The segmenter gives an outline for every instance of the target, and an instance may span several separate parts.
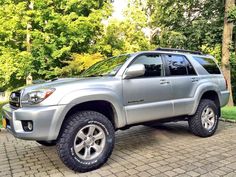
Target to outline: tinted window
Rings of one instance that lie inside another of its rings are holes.
[[[167,64],[169,69],[170,75],[174,76],[181,75],[196,75],[196,73],[193,67],[189,61],[183,56],[179,55],[168,55],[166,56],[167,60]]]
[[[217,65],[216,64],[213,59],[200,57],[193,57],[196,61],[202,65],[208,73],[213,74],[221,74],[221,73]]]
[[[158,76],[162,76],[164,75],[163,64],[160,55],[154,54],[147,54],[139,56],[138,56],[132,64],[144,64],[145,68],[145,75],[143,76],[150,77]]]
[[[188,75],[196,75],[196,73],[193,66],[191,64],[186,58],[185,61],[187,67]]]

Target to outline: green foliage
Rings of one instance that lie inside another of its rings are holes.
[[[236,23],[236,7],[233,8],[232,7],[228,14],[228,21],[231,22]]]
[[[104,55],[109,56],[113,56],[118,55],[124,53],[128,53],[135,52],[143,50],[150,50],[151,46],[149,40],[147,36],[145,36],[144,30],[147,26],[147,17],[141,7],[134,3],[131,3],[127,9],[125,9],[124,14],[125,18],[122,20],[113,19],[109,19],[108,24],[105,29],[104,37],[102,38],[100,42],[97,46],[99,51],[101,51]]]
[[[100,41],[100,42],[97,46],[97,50],[102,52],[104,55],[109,56],[116,55],[122,53],[124,44],[125,44],[124,33],[125,32],[121,30],[120,22],[114,20],[110,20],[108,25],[106,28],[106,32],[105,30],[103,36]]]
[[[204,53],[209,54],[215,57],[218,62],[219,65],[221,62],[221,55],[222,57],[221,51],[222,47],[221,44],[214,44],[216,45],[211,47],[206,44],[204,45],[202,45],[200,50]]]
[[[221,109],[222,113],[222,117],[226,119],[232,120],[236,120],[236,107],[225,107]]]
[[[154,29],[158,27],[172,38],[175,44],[173,45],[182,48],[190,49],[195,50],[200,50],[203,45],[207,45],[214,48],[216,43],[220,45],[222,36],[222,29],[224,10],[224,3],[220,0],[211,0],[207,1],[197,0],[196,1],[190,0],[164,0],[162,1],[148,0],[146,10],[150,13],[151,21],[150,26]],[[169,47],[169,42],[162,43],[161,44],[158,33],[156,38],[153,42],[163,46],[161,47]],[[179,44],[176,44],[180,36]],[[185,38],[188,41],[184,42]],[[162,33],[160,37],[162,39]]]
[[[153,39],[156,43],[156,45],[162,46],[170,48],[184,48],[184,46],[185,46],[187,42],[187,38],[182,34],[180,32],[170,31],[166,30],[168,31],[163,30],[160,34],[161,35],[157,36]]]
[[[34,80],[47,79],[63,76],[63,77],[76,75],[95,62],[101,59],[101,54],[107,56],[111,56],[129,52],[133,52],[143,50],[148,50],[150,47],[148,39],[142,30],[147,26],[147,20],[144,12],[137,4],[126,9],[125,13],[126,17],[124,21],[110,20],[107,26],[102,22],[106,21],[112,12],[110,1],[102,0],[92,0],[88,1],[78,0],[43,0],[25,1],[21,0],[17,1],[10,0],[0,1],[0,47],[0,87],[2,90],[15,88],[24,85],[26,77],[30,72]]]
[[[1,82],[0,89],[3,90],[7,89],[11,89],[14,87],[20,87],[18,86],[24,83],[24,78],[31,65],[32,58],[31,54],[25,51],[20,51],[16,49],[0,47],[0,84]]]
[[[94,44],[100,40],[104,27],[101,21],[107,18],[111,13],[111,7],[110,3],[104,0],[92,0],[88,1],[76,0],[34,0],[32,5],[29,1],[18,1],[9,0],[0,2],[0,40],[0,68],[0,87],[3,88],[15,87],[23,84],[28,73],[32,74],[34,79],[42,78],[47,80],[58,75],[54,68],[65,66],[65,62],[61,61],[70,60],[72,53],[93,53],[96,49]],[[29,43],[26,42],[27,35],[30,39]]]

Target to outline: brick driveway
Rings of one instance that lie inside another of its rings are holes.
[[[138,126],[125,131],[119,131],[116,135],[116,145],[113,153],[109,161],[101,168],[95,171],[83,174],[75,173],[63,165],[57,155],[55,147],[43,147],[34,142],[20,140],[16,139],[11,135],[5,131],[0,131],[0,177],[9,176],[86,176],[139,176],[143,177],[150,176],[204,176],[208,177],[225,176],[236,176],[236,124],[220,122],[219,128],[217,132],[213,137],[207,138],[202,138],[196,137],[189,133],[187,124],[183,123],[174,123],[156,127]]]

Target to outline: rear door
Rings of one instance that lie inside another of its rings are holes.
[[[187,114],[191,111],[194,101],[194,94],[199,82],[199,78],[196,73],[193,67],[186,57],[184,55],[170,54],[166,55],[165,54],[164,57],[166,64],[167,68],[166,69],[166,74],[168,78],[172,85],[173,91],[172,98],[174,106],[174,113],[176,116],[179,115],[183,115]]]

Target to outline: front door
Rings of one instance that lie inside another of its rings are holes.
[[[144,65],[146,70],[144,76],[128,79],[123,79],[123,94],[125,109],[127,117],[127,123],[132,124],[140,122],[144,122],[158,119],[166,117],[173,117],[173,105],[171,101],[172,96],[172,92],[171,83],[169,79],[165,77],[165,73],[162,58],[160,54],[153,53],[153,54],[148,53],[146,54],[142,54],[136,57],[131,65],[140,63]]]

